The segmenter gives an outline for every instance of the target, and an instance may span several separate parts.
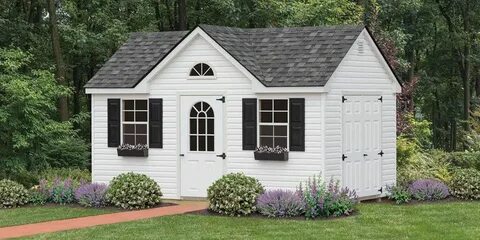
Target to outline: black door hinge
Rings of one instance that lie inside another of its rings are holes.
[[[215,99],[222,102],[223,103],[225,103],[225,96],[220,97],[222,98]]]
[[[346,155],[342,154],[342,161],[343,161],[348,157]]]
[[[383,96],[380,96],[381,97],[377,99],[382,102],[383,102]]]
[[[378,191],[381,193],[383,193],[383,187],[381,187]]]
[[[342,103],[343,103],[348,99],[344,97],[346,96],[342,96]]]
[[[222,159],[225,159],[226,158],[226,154],[224,153],[223,153],[219,155],[215,155],[218,157],[222,157]]]
[[[382,157],[383,157],[384,153],[382,149],[378,154],[379,155]]]

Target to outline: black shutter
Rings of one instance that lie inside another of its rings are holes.
[[[257,98],[246,98],[242,100],[242,140],[243,150],[255,150],[256,146],[257,136]]]
[[[162,99],[149,99],[149,147],[152,148],[162,148],[163,146],[163,103]]]
[[[305,98],[291,98],[290,101],[290,151],[305,151]]]
[[[120,109],[120,99],[108,99],[107,102],[107,107],[108,117],[107,121],[108,135],[108,147],[118,147],[120,144],[120,114],[121,110]]]

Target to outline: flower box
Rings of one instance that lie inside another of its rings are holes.
[[[117,152],[118,156],[123,156],[140,157],[148,157],[148,149],[117,149]]]
[[[254,152],[254,156],[255,160],[262,160],[281,161],[287,161],[288,159],[288,152],[279,153],[267,152]]]

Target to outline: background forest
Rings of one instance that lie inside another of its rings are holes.
[[[479,42],[480,20],[480,0],[232,0],[0,0],[0,178],[12,178],[27,185],[35,181],[35,174],[49,168],[74,167],[85,169],[89,167],[89,149],[90,137],[89,100],[82,87],[126,39],[130,32],[188,30],[201,23],[227,26],[248,27],[312,26],[338,24],[364,24],[370,28],[403,85],[403,93],[398,96],[399,168],[414,159],[457,151],[474,153],[480,150],[480,113],[478,109],[480,89],[480,49]]]

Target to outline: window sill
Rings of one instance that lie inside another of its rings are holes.
[[[255,160],[259,160],[278,161],[288,161],[289,156],[288,152],[280,153],[271,153],[263,152],[265,153],[254,152],[254,156]]]
[[[122,156],[137,157],[148,157],[148,149],[138,150],[123,150],[117,149],[117,152],[118,156]]]
[[[214,80],[217,78],[214,76],[191,76],[187,77],[187,80]]]

